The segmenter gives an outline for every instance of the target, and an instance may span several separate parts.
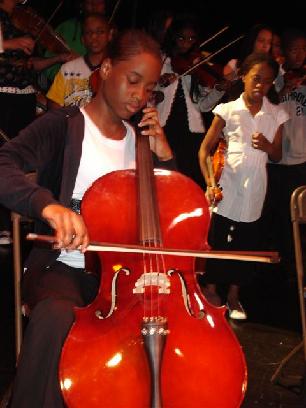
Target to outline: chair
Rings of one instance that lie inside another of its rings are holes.
[[[306,224],[306,185],[298,187],[294,190],[291,196],[290,208],[295,252],[295,260],[297,277],[298,291],[302,332],[302,341],[283,359],[274,373],[271,379],[273,383],[277,383],[288,388],[297,388],[303,393],[305,402],[306,400],[306,291],[304,269],[303,250],[301,232],[301,224]],[[303,348],[305,373],[304,375],[304,379],[300,377],[288,378],[285,383],[284,379],[281,379],[281,372],[284,367],[295,354]],[[306,253],[305,248],[304,250],[304,256]]]
[[[33,222],[30,218],[22,216],[18,213],[14,212],[11,212],[12,227],[13,247],[13,258],[14,280],[14,295],[15,317],[15,351],[16,361],[17,363],[22,341],[22,334],[23,328],[22,315],[26,316],[27,314],[25,305],[22,305],[21,298],[21,290],[22,264],[23,264],[21,246],[21,222]],[[30,181],[35,182],[36,180],[36,173],[34,172],[32,173],[28,173],[27,177]]]
[[[292,193],[290,206],[291,210],[291,218],[293,229],[293,234],[295,251],[298,292],[299,298],[303,340],[304,358],[306,363],[306,303],[305,305],[306,297],[306,291],[304,271],[303,253],[301,235],[301,231],[300,224],[306,224],[306,186],[299,187]]]

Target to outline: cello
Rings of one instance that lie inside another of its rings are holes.
[[[239,407],[243,399],[247,383],[247,370],[241,347],[224,317],[225,307],[217,308],[206,301],[196,281],[194,270],[195,257],[190,256],[182,257],[144,253],[130,253],[98,252],[101,269],[101,278],[99,294],[90,306],[76,309],[76,318],[63,347],[60,363],[59,374],[62,391],[67,407],[142,408],[192,408]],[[116,243],[139,244],[145,248],[166,247],[203,250],[208,249],[207,238],[209,223],[209,214],[207,202],[200,187],[187,177],[177,172],[158,169],[153,170],[152,158],[147,136],[137,135],[137,170],[122,170],[109,173],[96,180],[83,197],[81,211],[92,240]],[[99,212],[104,216],[98,217]]]

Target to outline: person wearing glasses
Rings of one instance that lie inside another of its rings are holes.
[[[85,55],[77,58],[62,65],[60,70],[56,75],[54,80],[47,94],[49,108],[54,108],[72,105],[83,106],[90,101],[92,94],[92,90],[90,84],[90,78],[94,71],[98,70],[105,55],[106,48],[111,36],[111,31],[108,22],[104,16],[93,12],[85,17],[82,27],[82,39],[87,51]]]
[[[179,62],[186,62],[190,66],[198,61],[200,57],[198,50],[200,31],[199,24],[196,17],[192,14],[177,14],[173,19],[171,24],[167,30],[162,47],[164,58],[161,79],[156,89],[164,92],[164,100],[157,105],[160,121],[164,129],[171,147],[175,155],[178,170],[192,179],[205,190],[205,181],[201,173],[197,158],[200,145],[206,129],[202,112],[209,112],[225,94],[221,84],[215,86],[199,76],[195,70],[189,74],[180,76],[182,70]],[[189,60],[195,50],[198,56],[189,64]]]

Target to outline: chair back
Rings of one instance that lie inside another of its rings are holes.
[[[306,361],[306,290],[304,272],[303,247],[302,243],[301,228],[301,224],[306,224],[306,184],[305,186],[301,186],[295,189],[291,196],[290,211],[291,209],[291,218],[293,229],[293,233],[295,253],[296,267],[299,299],[302,328],[303,339],[304,355],[305,363]],[[304,247],[304,253],[306,253],[306,249]]]
[[[30,218],[23,216],[16,212],[11,212],[12,227],[13,247],[13,257],[14,279],[14,295],[15,317],[15,349],[16,363],[17,363],[22,341],[23,321],[21,316],[26,315],[26,305],[22,305],[21,296],[21,285],[22,269],[23,260],[22,262],[21,235],[21,222],[33,222]],[[30,181],[35,182],[37,177],[36,172],[32,172],[25,175]]]

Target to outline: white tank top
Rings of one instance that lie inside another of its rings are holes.
[[[103,135],[85,111],[82,108],[81,111],[84,116],[84,137],[82,145],[82,151],[80,163],[76,179],[72,199],[82,200],[84,193],[92,184],[98,178],[112,171],[118,170],[135,168],[135,134],[133,129],[128,123],[124,122],[126,129],[126,136],[121,140],[113,140]],[[84,268],[84,255],[77,251],[70,251],[62,250],[57,260],[76,268]]]

